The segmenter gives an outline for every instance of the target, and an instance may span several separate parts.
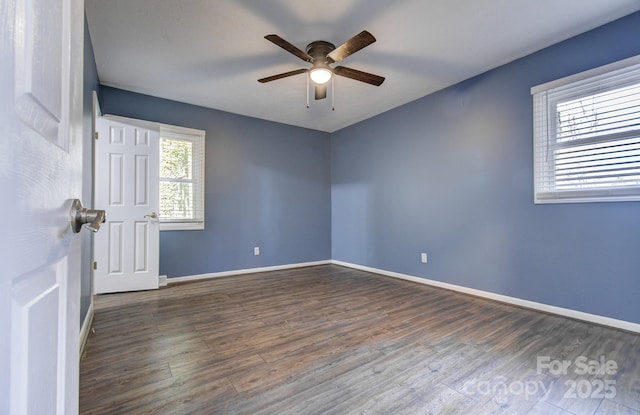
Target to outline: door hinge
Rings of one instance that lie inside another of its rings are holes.
[[[99,136],[99,133],[98,132],[94,132],[93,134],[93,138],[96,140],[98,140]]]
[[[93,269],[96,270],[97,270],[97,265],[98,265],[97,261],[94,261],[93,264]]]

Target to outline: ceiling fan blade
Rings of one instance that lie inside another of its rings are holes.
[[[263,83],[264,83],[280,79],[287,77],[296,75],[308,72],[308,69],[299,69],[297,70],[291,71],[271,76],[259,79],[258,78],[258,82]]]
[[[316,85],[315,88],[315,100],[325,99],[327,95],[327,84],[322,84],[324,85]]]
[[[366,83],[376,86],[380,86],[384,82],[385,78],[380,76],[365,72],[345,67],[339,66],[333,69],[334,74],[352,79]]]
[[[313,58],[305,52],[301,50],[292,44],[275,34],[271,34],[264,37],[268,40],[277,45],[296,56],[301,59],[307,62],[312,62]]]
[[[372,34],[365,30],[354,36],[328,54],[327,57],[331,62],[338,62],[344,59],[350,55],[375,42],[376,40]]]

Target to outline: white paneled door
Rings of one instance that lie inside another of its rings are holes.
[[[96,121],[98,136],[96,141],[95,204],[106,210],[106,220],[103,231],[97,233],[94,242],[94,259],[96,263],[94,274],[94,290],[96,294],[105,293],[154,289],[158,288],[159,270],[159,194],[158,176],[159,172],[159,128],[154,124],[136,120],[128,120],[119,118],[99,117]]]
[[[81,197],[82,187],[83,32],[84,10],[82,0],[0,0],[0,197],[0,360],[0,414],[73,414],[78,412],[80,289],[80,257],[82,238],[70,229],[71,200]]]

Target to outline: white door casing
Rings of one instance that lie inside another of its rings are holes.
[[[70,226],[71,199],[80,197],[82,189],[83,24],[84,9],[82,0],[0,0],[0,194],[4,200],[0,204],[0,265],[0,414],[71,414],[78,413],[80,289],[80,264],[81,238],[72,233]]]
[[[157,217],[159,206],[159,125],[152,123],[115,117],[99,117],[96,121],[98,137],[95,143],[96,152],[95,203],[107,211],[104,231],[96,234],[94,242],[94,260],[98,263],[94,274],[94,290],[96,294],[104,293],[154,289],[158,289],[159,265],[159,221]]]

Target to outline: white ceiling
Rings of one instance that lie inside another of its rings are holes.
[[[225,111],[328,132],[335,131],[431,93],[638,10],[640,0],[321,0],[86,0],[86,10],[100,81],[105,85]],[[311,93],[311,107],[306,109],[306,76],[299,75],[263,84],[256,82],[259,78],[310,66],[264,38],[268,34],[277,34],[303,50],[313,40],[326,40],[338,46],[362,30],[368,30],[377,38],[377,42],[346,58],[340,65],[384,76],[386,80],[379,88],[343,77],[335,77],[335,111],[331,111],[331,88],[327,100],[315,101]]]

